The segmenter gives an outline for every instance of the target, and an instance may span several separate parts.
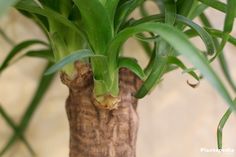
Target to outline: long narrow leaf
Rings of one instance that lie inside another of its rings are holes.
[[[136,8],[137,8],[137,6],[142,4],[145,1],[143,0],[126,0],[128,1],[123,1],[125,2],[121,4],[117,9],[116,15],[115,18],[115,32],[118,32],[120,27],[125,21],[131,12]]]
[[[141,4],[139,8],[139,11],[142,17],[148,16],[149,15],[148,10],[145,6],[145,0],[144,3]]]
[[[31,50],[26,52],[25,55],[30,57],[34,57],[46,59],[47,60],[53,62],[55,61],[53,53],[51,49],[41,49],[37,50]]]
[[[19,136],[20,140],[22,140],[22,141],[25,145],[31,154],[32,155],[34,156],[35,154],[35,152],[32,147],[29,143],[24,136],[25,135],[20,134],[19,130],[12,119],[11,119],[1,105],[0,103],[0,113],[3,117],[6,122],[13,130],[16,135]]]
[[[189,13],[190,12],[192,7],[193,7],[194,1],[195,0],[178,0],[177,3],[177,13],[187,17]]]
[[[32,100],[31,101],[28,107],[23,115],[22,120],[21,118],[20,128],[23,132],[26,128],[26,127],[30,121],[32,116],[36,110],[46,93],[49,88],[51,84],[54,79],[55,75],[53,74],[45,76],[44,75],[44,74],[46,71],[52,64],[50,61],[42,73],[39,83]]]
[[[48,19],[57,21],[59,23],[63,24],[63,25],[68,27],[80,34],[81,34],[81,30],[78,29],[75,24],[70,21],[62,15],[55,11],[45,6],[44,8],[41,8],[38,4],[31,0],[22,0],[16,4],[15,7],[17,9],[25,11],[30,13],[35,14],[41,15],[47,17]]]
[[[114,21],[115,14],[116,12],[117,6],[119,2],[119,0],[107,0],[105,4],[105,8],[106,8],[109,14],[111,21]]]
[[[157,64],[153,66],[157,68],[153,68],[153,69],[148,77],[142,85],[138,91],[135,95],[136,98],[142,98],[148,94],[155,85],[155,84],[161,80],[161,78],[166,70],[167,66],[167,59],[163,57],[159,57],[161,58],[157,58]]]
[[[168,56],[168,64],[172,64],[176,65],[180,68],[185,71],[188,69],[181,60],[180,60],[176,57],[172,56]],[[188,71],[187,73],[189,74],[198,81],[200,80],[200,79],[197,74],[193,71]]]
[[[225,113],[221,119],[218,125],[217,130],[217,139],[218,149],[222,149],[222,138],[223,138],[222,136],[222,132],[225,125],[231,114],[232,114],[232,110],[229,108]]]
[[[75,4],[76,4],[80,11],[82,16],[84,26],[86,27],[85,32],[87,32],[89,42],[90,42],[95,53],[104,54],[106,47],[108,43],[111,39],[113,34],[113,30],[112,29],[113,27],[110,19],[104,7],[99,1],[95,0],[73,0]],[[88,8],[92,8],[93,9],[88,9]]]
[[[227,62],[223,53],[222,53],[220,54],[218,60],[219,58],[220,65],[226,79],[233,90],[236,91],[236,87],[235,80],[234,81],[229,71],[229,66],[228,68]]]
[[[220,53],[219,58],[218,57],[220,64],[220,66],[223,72],[226,79],[230,85],[233,90],[236,91],[236,85],[229,71],[229,70],[226,60],[224,56],[224,52]],[[207,16],[203,13],[200,15],[200,19],[204,26],[208,27],[206,28],[212,27],[212,25],[209,20]],[[219,49],[220,45],[217,39],[215,38],[213,38],[213,41],[217,49]],[[212,35],[215,36],[216,34],[212,32],[208,32]],[[221,35],[217,35],[218,38]],[[209,29],[205,29],[208,31],[209,31]]]
[[[28,48],[30,46],[38,44],[46,46],[48,46],[48,44],[43,41],[37,40],[28,40],[23,42],[22,42],[14,47],[9,53],[5,60],[3,62],[0,67],[0,73],[7,67],[12,59],[24,49]]]
[[[207,27],[205,28],[208,32],[208,33],[215,37],[217,37],[223,39],[224,39],[224,38],[227,34],[224,32],[220,30],[215,29]],[[228,42],[236,46],[236,38],[231,35],[228,35]]]
[[[182,16],[178,16],[178,18],[179,22],[180,22],[188,26],[197,32],[203,41],[206,46],[208,54],[210,55],[214,54],[215,50],[215,48],[212,38],[208,33],[208,32],[201,27],[197,24],[193,22],[187,18],[186,18]]]
[[[176,22],[179,23],[189,26],[191,28],[196,31],[199,36],[200,36],[204,43],[207,49],[207,51],[210,55],[214,54],[215,50],[214,44],[212,39],[208,32],[202,28],[202,27],[197,24],[193,22],[189,19],[183,16],[179,15],[177,15],[176,18]],[[132,23],[132,27],[133,26],[146,22],[154,21],[159,22],[160,22],[164,20],[164,15],[160,14],[156,15],[153,15],[139,19]]]
[[[194,19],[203,13],[208,7],[207,5],[203,4],[198,4],[194,9],[193,8],[189,14],[189,18],[191,19]]]
[[[17,138],[17,134],[15,134],[11,136],[8,141],[3,148],[3,149],[0,150],[0,156],[3,156],[16,142]]]
[[[150,58],[152,54],[152,48],[151,44],[145,41],[141,40],[137,40],[140,44],[144,50],[147,56]]]
[[[197,0],[199,1],[207,5],[208,5],[208,6],[220,11],[225,13],[227,11],[227,7],[226,4],[220,1],[216,0]]]
[[[138,98],[142,98],[146,95],[151,92],[152,89],[159,83],[160,83],[162,77],[165,73],[168,67],[168,61],[166,56],[168,56],[170,48],[168,44],[161,38],[160,38],[156,40],[155,45],[155,50],[152,57],[153,57],[150,61],[145,71],[148,76],[148,77],[144,82],[140,88],[135,95]]]
[[[220,42],[219,50],[218,48],[217,52],[214,57],[211,58],[210,61],[211,62],[221,54],[229,38],[229,34],[232,30],[234,21],[234,18],[236,14],[236,0],[228,0],[227,3],[227,7],[225,20],[224,25],[224,32],[221,43]]]
[[[8,44],[12,46],[15,45],[14,41],[8,37],[8,36],[2,29],[1,27],[0,29],[0,36],[2,36],[2,37]]]
[[[24,113],[19,125],[17,126],[18,130],[18,134],[23,134],[25,131],[32,117],[40,103],[46,92],[50,86],[53,80],[55,75],[54,74],[46,76],[44,76],[45,71],[52,65],[52,63],[48,63],[48,64],[43,72],[40,80],[38,86],[34,95],[25,112]],[[4,148],[0,151],[0,156],[1,156],[14,144],[17,139],[17,133],[14,133],[9,139],[7,143]]]
[[[218,56],[222,53],[225,46],[229,38],[229,34],[224,34],[224,35],[220,44],[215,54],[209,61],[210,63],[213,62],[217,57],[218,59]]]
[[[71,4],[73,4],[71,0],[65,0],[67,1],[63,0],[34,0],[38,5],[39,6],[42,8],[44,8],[46,6],[51,9],[59,13],[65,17],[68,17],[72,8],[73,5]]]
[[[75,61],[90,57],[106,57],[102,55],[95,55],[92,51],[87,49],[82,49],[84,50],[80,50],[76,51],[69,55],[65,57],[61,60],[48,69],[46,73],[44,74],[47,75],[51,74],[59,70],[65,66],[66,65],[70,63],[74,63]]]
[[[167,23],[173,25],[175,23],[176,17],[176,3],[174,1],[170,0],[164,3],[165,5],[165,23]]]
[[[144,80],[145,78],[145,74],[142,69],[137,62],[138,61],[132,58],[124,57],[120,57],[118,63],[118,68],[124,67],[127,68],[136,74],[140,79]]]
[[[234,22],[234,19],[236,15],[236,0],[227,0],[227,6],[226,15],[224,23],[224,32],[229,33],[232,31]]]
[[[236,109],[232,100],[226,88],[218,76],[210,66],[207,60],[206,59],[199,51],[188,39],[184,34],[175,28],[166,24],[158,23],[144,23],[128,28],[127,28],[119,33],[113,41],[110,46],[108,50],[109,51],[119,48],[129,37],[135,34],[147,31],[149,32],[153,32],[158,34],[166,41],[179,53],[185,56],[196,68],[200,70],[204,77],[208,79],[208,80],[214,88],[216,88],[218,92],[225,100],[232,109]],[[117,56],[119,55],[116,53],[112,53],[109,57],[110,65],[110,69],[111,71],[116,68]]]

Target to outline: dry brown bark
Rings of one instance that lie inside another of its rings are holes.
[[[121,69],[119,73],[120,78],[119,79],[120,92],[119,96],[120,100],[117,109],[110,110],[101,108],[97,106],[93,94],[93,79],[91,69],[88,65],[76,62],[77,76],[72,80],[68,79],[66,74],[61,75],[62,82],[69,87],[69,95],[66,102],[66,109],[68,117],[70,129],[70,157],[135,157],[137,132],[139,120],[136,110],[137,104],[137,99],[133,96],[139,87],[141,82],[133,73],[126,69]]]

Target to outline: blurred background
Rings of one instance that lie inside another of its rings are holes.
[[[236,157],[236,152],[232,153],[205,153],[200,151],[201,148],[217,148],[216,133],[217,126],[220,119],[227,109],[227,105],[214,89],[210,86],[206,80],[202,80],[200,84],[197,88],[191,88],[185,81],[195,81],[179,70],[177,70],[166,75],[162,82],[150,95],[139,101],[138,113],[140,118],[140,126],[137,145],[137,157],[213,157],[227,157],[229,156]],[[68,156],[69,134],[69,129],[64,104],[69,90],[62,84],[57,76],[33,117],[25,133],[26,137],[36,152],[38,157],[64,157]],[[14,120],[15,123],[18,124],[37,86],[40,75],[46,63],[44,60],[29,57],[25,57],[11,66],[0,75],[0,102],[4,108]],[[5,16],[0,19],[0,28],[12,39],[15,44],[27,39],[41,39],[46,40],[37,26],[14,10],[10,10]],[[236,150],[236,117],[234,113],[224,128],[223,140],[224,148],[230,148]],[[142,65],[146,65],[147,59],[142,50],[134,40],[130,39],[126,44],[124,51],[127,55],[136,56]],[[231,74],[236,82],[236,47],[228,44],[225,50],[225,55],[230,66]],[[3,157],[29,157],[31,156],[23,143],[19,140]],[[1,117],[0,120],[0,149],[4,146],[13,132]],[[224,18],[223,14],[214,10],[208,10],[206,14],[213,19],[213,23],[217,28],[222,29]],[[11,49],[11,45],[0,37],[0,64]],[[222,75],[217,62],[214,62],[213,65],[218,73]],[[200,47],[203,45],[199,39],[193,39],[193,42]],[[236,28],[234,28],[233,36],[236,36]],[[150,7],[150,11],[156,12],[154,8]],[[231,92],[233,96],[236,93]]]

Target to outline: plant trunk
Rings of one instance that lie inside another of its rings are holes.
[[[88,65],[77,62],[75,65],[77,72],[76,76],[71,81],[67,75],[62,73],[61,78],[63,83],[67,85],[69,89],[69,95],[66,102],[66,108],[70,129],[70,157],[135,157],[137,132],[138,130],[138,116],[136,111],[137,103],[137,99],[133,96],[140,86],[141,82],[133,73],[126,69],[121,69],[119,73],[119,82],[120,92],[119,96],[120,100],[116,109],[111,110],[102,108],[98,106],[93,95],[93,78],[91,69]]]

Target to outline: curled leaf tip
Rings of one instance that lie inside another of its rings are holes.
[[[199,80],[197,83],[191,83],[189,82],[191,81],[187,80],[187,84],[191,87],[193,88],[197,88],[199,86],[200,82]]]

